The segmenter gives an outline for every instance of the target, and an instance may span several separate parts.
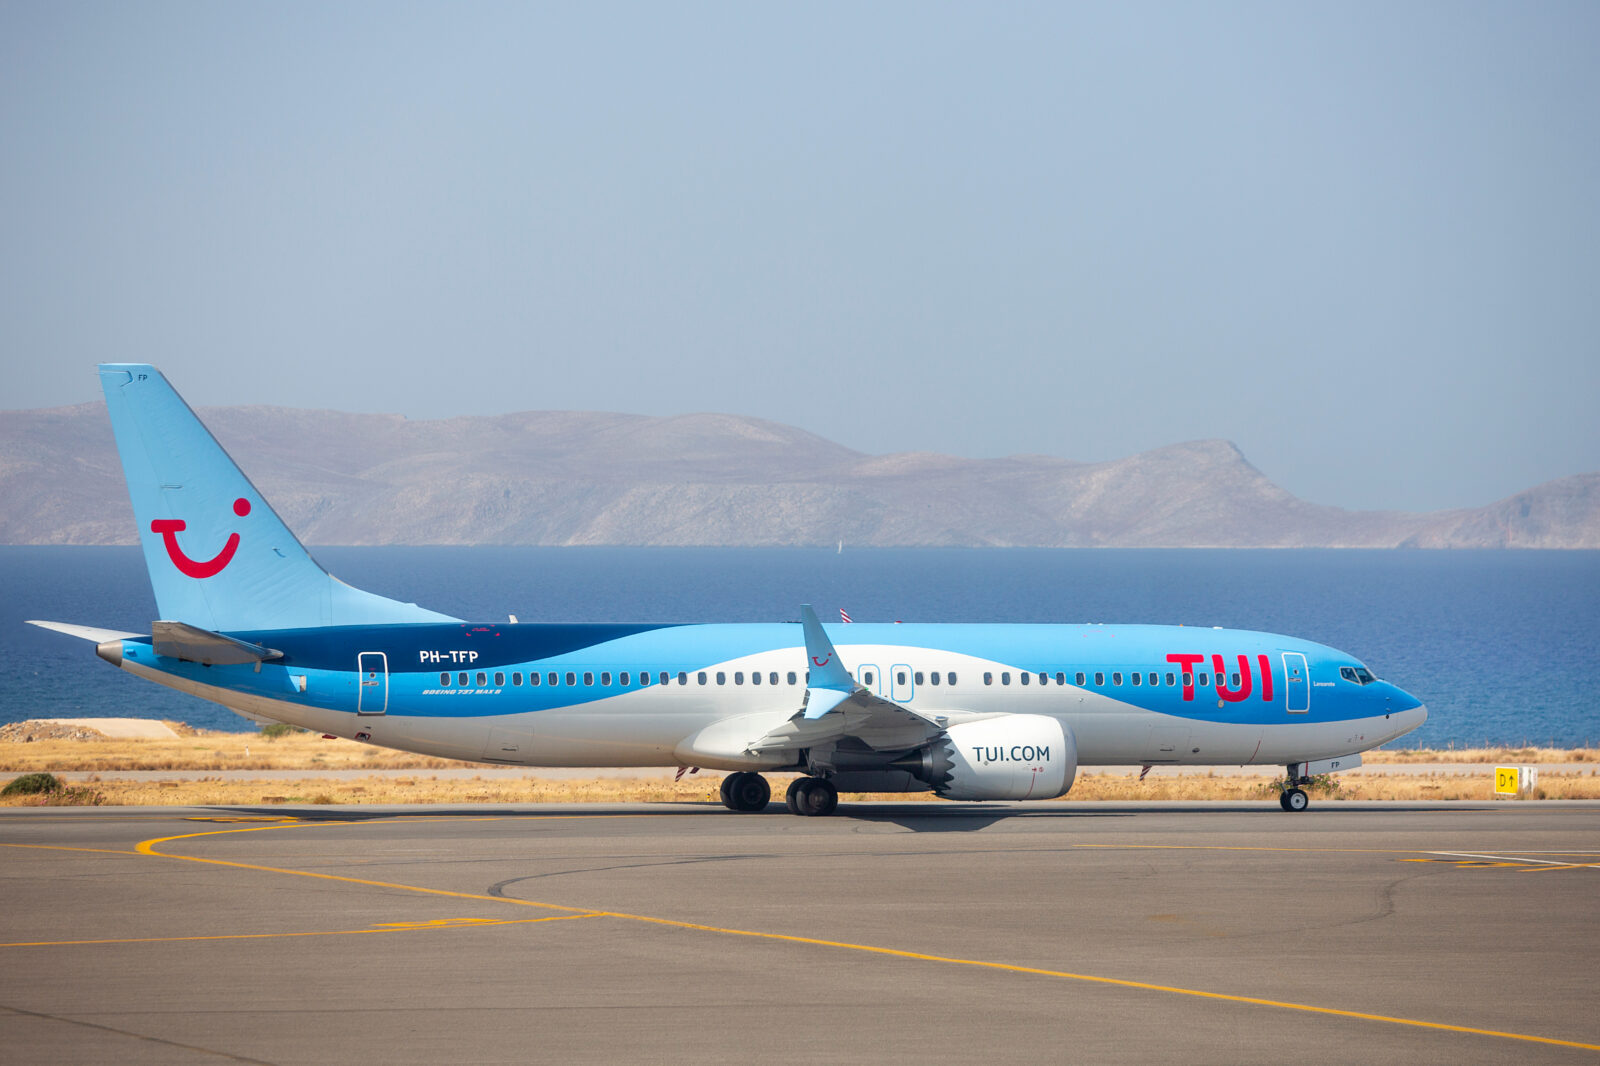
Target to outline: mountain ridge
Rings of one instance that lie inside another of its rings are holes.
[[[828,545],[842,540],[856,546],[1600,548],[1600,472],[1558,479],[1482,507],[1433,512],[1353,511],[1303,501],[1268,479],[1228,440],[1189,441],[1101,463],[1035,454],[976,460],[928,452],[865,454],[783,423],[716,412],[659,417],[604,412],[533,411],[435,420],[256,405],[201,409],[201,417],[302,540],[314,544],[530,544],[778,546]],[[133,544],[133,521],[103,402],[0,413],[0,544]]]

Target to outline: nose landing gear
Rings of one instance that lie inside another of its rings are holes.
[[[1282,809],[1291,812],[1304,811],[1309,805],[1309,796],[1300,786],[1312,784],[1312,779],[1306,772],[1309,768],[1306,762],[1286,765],[1286,787],[1280,793],[1279,801]]]

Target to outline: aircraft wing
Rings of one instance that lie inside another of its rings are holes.
[[[857,683],[843,664],[810,605],[802,605],[801,614],[811,674],[802,710],[752,743],[749,748],[752,753],[809,747],[848,738],[857,739],[872,749],[889,751],[915,747],[945,731],[942,726],[898,703],[881,698]]]

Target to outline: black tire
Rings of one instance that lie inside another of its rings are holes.
[[[740,776],[739,772],[724,777],[720,786],[720,799],[723,805],[730,809],[735,809],[732,804],[730,787],[736,777]]]
[[[823,801],[820,809],[815,812],[817,816],[830,816],[836,811],[838,804],[838,790],[830,781],[820,780],[816,783],[823,795]],[[818,790],[814,788],[814,792]]]
[[[1285,809],[1294,812],[1304,811],[1309,806],[1309,797],[1302,789],[1292,788],[1284,793],[1284,801]]]
[[[770,800],[771,793],[769,784],[762,775],[751,772],[741,772],[730,776],[727,783],[730,809],[743,813],[757,812],[765,809]]]
[[[836,809],[838,800],[836,788],[829,781],[819,778],[799,778],[791,787],[789,795],[789,805],[791,810],[798,815],[812,817],[829,815]]]
[[[805,789],[809,778],[799,777],[790,782],[786,793],[785,802],[787,810],[792,814],[799,815],[803,813],[799,805],[798,796]]]
[[[1288,795],[1286,790],[1280,792],[1279,798],[1280,808],[1286,811],[1290,810]]]

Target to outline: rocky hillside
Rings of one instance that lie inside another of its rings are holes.
[[[539,412],[433,421],[270,407],[202,409],[201,416],[304,542],[315,544],[445,544],[816,545],[844,541],[854,546],[1383,547],[1497,547],[1600,548],[1600,473],[1562,479],[1484,508],[1426,514],[1348,511],[1305,503],[1269,481],[1227,441],[1192,441],[1105,463],[1080,463],[1042,455],[979,461],[925,453],[867,456],[792,427],[750,418],[706,414],[664,418],[588,412]],[[133,523],[103,404],[0,413],[0,543],[131,544]]]

